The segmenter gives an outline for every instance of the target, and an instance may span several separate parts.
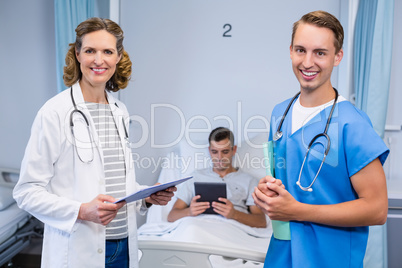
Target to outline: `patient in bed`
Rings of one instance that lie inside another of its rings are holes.
[[[249,226],[262,228],[266,227],[266,217],[262,212],[254,203],[252,196],[254,189],[258,183],[257,179],[235,167],[232,164],[234,154],[235,155],[237,148],[234,144],[234,135],[228,128],[218,127],[211,132],[209,136],[209,152],[213,163],[213,167],[195,171],[192,179],[179,186],[176,194],[177,200],[174,205],[168,216],[168,221],[173,222],[181,218],[188,216],[196,216],[201,214],[211,206],[216,213],[228,219],[232,219]],[[220,197],[218,202],[196,202],[202,197],[199,195],[195,196],[194,182],[225,182],[227,190],[227,198]]]

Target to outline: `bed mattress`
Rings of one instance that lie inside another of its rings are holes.
[[[146,223],[138,229],[138,237],[140,248],[139,256],[141,256],[140,267],[178,267],[189,264],[193,265],[185,267],[207,267],[222,268],[230,267],[233,268],[262,268],[264,259],[272,232],[271,225],[264,228],[254,228],[226,218],[216,215],[199,215],[196,217],[185,217],[173,222]],[[180,243],[184,243],[186,249],[180,249]],[[145,250],[145,256],[144,261],[142,258],[142,250]],[[207,261],[203,256],[206,252],[209,257]],[[191,258],[197,258],[198,262],[191,262]],[[196,245],[203,245],[203,250]],[[246,255],[250,256],[252,255],[251,259],[247,259]],[[164,245],[169,245],[166,249]],[[151,243],[154,241],[160,243]],[[153,244],[151,248],[149,244]],[[144,248],[140,247],[144,244]],[[243,260],[241,256],[245,256]],[[237,255],[241,252],[242,255]]]
[[[16,203],[14,203],[5,209],[1,211],[0,212],[0,244],[2,243],[10,237],[21,227],[29,220],[30,216],[26,211],[22,210],[18,207]]]

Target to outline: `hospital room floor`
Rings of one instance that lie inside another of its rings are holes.
[[[11,263],[3,265],[1,268],[40,268],[41,255],[42,245],[42,238],[32,238],[32,243],[13,258]]]

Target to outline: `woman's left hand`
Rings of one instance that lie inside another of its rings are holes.
[[[146,203],[151,204],[160,205],[164,205],[168,204],[168,203],[174,195],[174,192],[178,190],[177,189],[176,187],[171,187],[167,189],[162,191],[159,191],[153,194],[146,198],[145,199]]]

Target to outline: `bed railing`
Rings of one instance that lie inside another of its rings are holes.
[[[239,259],[248,260],[246,261],[264,262],[265,254],[241,249],[216,247],[209,245],[194,243],[166,241],[138,240],[139,246],[142,255],[140,261],[140,268],[151,267],[180,267],[203,268],[212,268],[212,266],[209,259],[211,255],[220,256],[227,258]]]

